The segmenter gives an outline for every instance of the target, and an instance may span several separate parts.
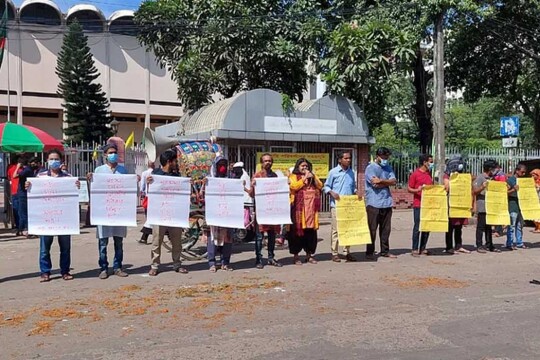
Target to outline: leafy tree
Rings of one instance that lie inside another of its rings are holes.
[[[215,94],[228,98],[240,91],[261,88],[268,88],[284,93],[293,99],[302,100],[302,93],[313,78],[307,63],[316,60],[317,38],[323,30],[321,18],[313,15],[322,8],[317,2],[306,0],[291,1],[269,0],[254,1],[248,0],[229,1],[213,0],[159,0],[143,3],[136,13],[135,20],[139,27],[139,39],[149,49],[153,51],[158,59],[168,67],[177,83],[179,100],[187,108],[193,110],[212,101]]]
[[[109,121],[108,108],[109,104],[100,84],[95,81],[100,76],[94,64],[90,49],[87,44],[87,39],[80,24],[76,20],[69,25],[68,31],[63,40],[63,44],[57,62],[56,73],[60,79],[58,93],[63,99],[63,106],[66,113],[65,120],[68,126],[64,131],[68,138],[76,143],[85,142],[99,142],[110,136],[111,132],[107,125]]]

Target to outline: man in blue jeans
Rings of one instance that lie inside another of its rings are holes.
[[[517,184],[517,178],[525,176],[527,169],[524,164],[518,164],[515,169],[514,175],[507,179],[508,191],[508,204],[511,224],[507,229],[507,234],[506,249],[510,251],[519,249],[526,249],[527,247],[523,244],[523,240],[522,236],[523,232],[523,218],[520,210],[517,192],[518,192],[519,188]],[[515,242],[514,239],[514,233],[515,235]]]

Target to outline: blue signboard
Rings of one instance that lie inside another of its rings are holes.
[[[507,136],[518,136],[519,134],[519,118],[518,116],[515,116],[511,117],[501,117],[500,122],[500,135],[504,137]]]

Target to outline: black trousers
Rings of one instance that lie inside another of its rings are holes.
[[[289,243],[289,250],[292,255],[297,255],[303,250],[308,254],[313,254],[316,252],[317,244],[317,230],[311,229],[304,229],[304,235],[300,236],[296,235],[296,231],[292,230],[289,233],[288,239]]]
[[[450,250],[453,249],[457,250],[461,248],[462,246],[462,231],[463,225],[453,225],[449,220],[449,226],[448,231],[445,238],[446,242],[446,250]],[[455,247],[454,245],[454,241],[452,240],[455,240]]]
[[[490,250],[494,249],[492,237],[492,226],[486,224],[486,213],[478,213],[477,219],[476,236],[476,247],[482,247],[483,234],[485,236],[485,247]]]
[[[375,243],[377,228],[379,228],[380,248],[380,254],[384,255],[388,254],[390,248],[389,245],[389,238],[391,231],[392,208],[378,208],[371,206],[366,207],[368,222],[368,226],[370,231],[371,243],[366,246],[366,255],[373,255],[375,251]]]

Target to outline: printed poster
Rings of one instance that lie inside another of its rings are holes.
[[[422,193],[420,216],[420,231],[425,232],[448,232],[448,202],[446,190],[443,185],[428,185],[423,188]]]
[[[28,191],[28,233],[35,235],[71,235],[80,234],[79,192],[76,185],[77,178],[71,177],[63,177],[59,178],[47,177],[30,178],[31,186]]]
[[[304,158],[310,161],[313,166],[313,172],[321,179],[325,179],[329,173],[330,155],[327,153],[272,153],[273,160],[274,160],[272,168],[275,172],[279,170],[284,174],[288,172],[290,168],[295,166],[296,162],[299,158]],[[261,152],[257,152],[257,160],[265,153]],[[259,162],[257,169],[261,171],[261,165]]]
[[[291,224],[290,211],[288,178],[284,177],[279,177],[277,178],[256,178],[255,193],[256,213],[257,223],[260,225],[278,225]]]
[[[489,225],[510,225],[510,218],[508,209],[507,182],[494,181],[490,180],[487,186],[485,199],[486,205],[486,223]]]
[[[215,178],[208,178],[208,182],[205,191],[205,217],[208,225],[230,228],[245,228],[244,219],[244,189],[243,180],[239,179]]]
[[[472,179],[471,174],[466,174],[454,173],[450,175],[449,184],[449,218],[471,218],[472,198]]]
[[[109,174],[99,174],[94,173],[91,185],[90,196],[91,201],[90,212],[91,225],[124,226],[136,226],[137,204],[137,175]]]
[[[518,197],[519,205],[522,215],[525,220],[536,220],[540,219],[540,203],[536,189],[534,179],[530,178],[517,178],[517,183],[519,187],[517,193]]]
[[[147,224],[154,225],[189,228],[189,219],[191,200],[191,178],[157,175],[152,175],[153,183],[149,184],[147,194],[148,198],[147,219]]]
[[[359,200],[357,195],[350,195],[346,196],[340,196],[340,200],[336,201],[336,215],[339,244],[343,246],[347,246],[367,244],[371,244],[371,239],[367,219],[367,214],[364,200]]]

